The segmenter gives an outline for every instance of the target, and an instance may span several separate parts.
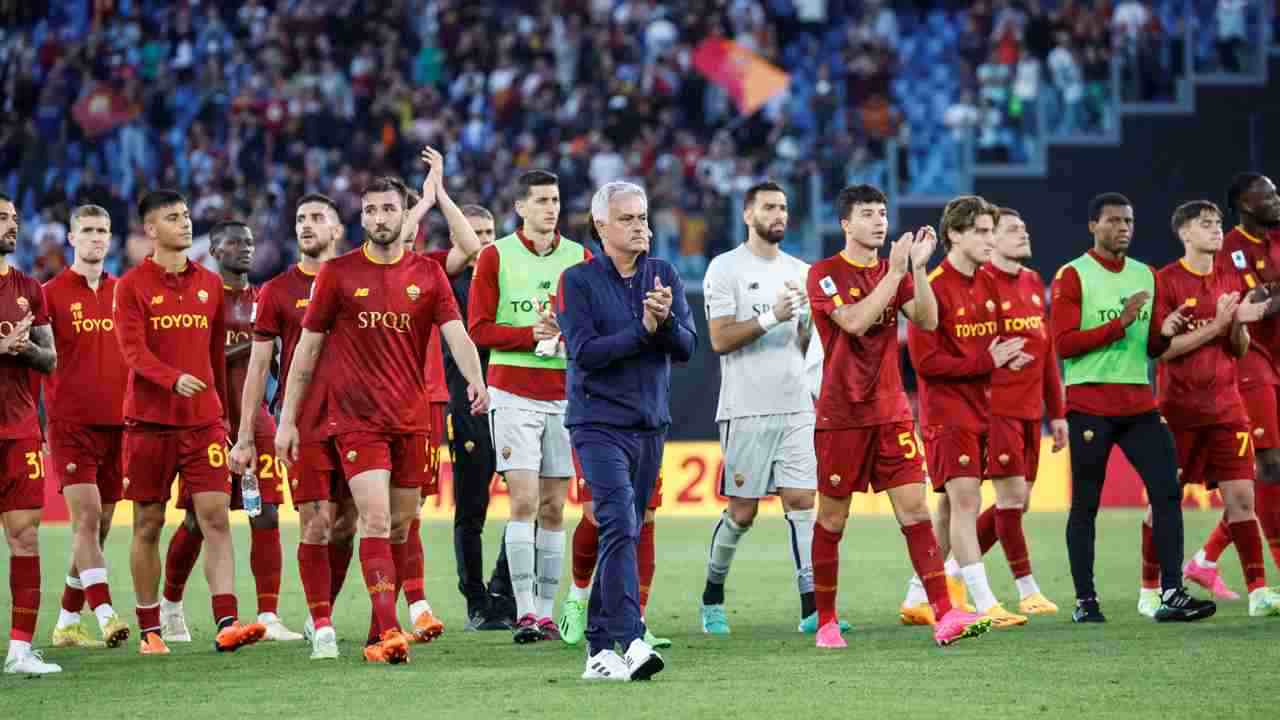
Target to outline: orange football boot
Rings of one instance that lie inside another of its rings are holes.
[[[253,644],[261,640],[266,635],[266,626],[260,623],[252,623],[248,625],[242,625],[237,621],[219,631],[215,641],[215,648],[220,652],[234,651],[244,646]]]
[[[145,655],[166,655],[171,653],[169,649],[158,632],[143,633],[140,643],[140,654]]]

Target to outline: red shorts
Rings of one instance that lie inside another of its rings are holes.
[[[349,480],[362,473],[372,470],[385,470],[391,472],[391,486],[401,488],[420,488],[424,497],[436,494],[438,490],[438,478],[432,475],[431,466],[435,448],[426,433],[395,434],[391,433],[352,432],[336,435],[334,440],[345,477]]]
[[[305,502],[328,501],[337,501],[351,495],[342,472],[342,465],[333,441],[326,441],[301,444],[298,453],[299,459],[288,467],[287,474],[291,495],[295,508]]]
[[[988,477],[1024,477],[1027,483],[1034,483],[1037,474],[1041,443],[1041,423],[1037,421],[996,416],[991,418],[987,447],[986,469]]]
[[[578,485],[577,492],[578,502],[585,503],[593,502],[592,494],[584,476],[576,451],[572,451],[572,457],[575,470],[575,481]],[[647,506],[648,510],[656,510],[662,506],[663,475],[660,469]]]
[[[284,503],[285,495],[285,485],[289,477],[283,463],[278,462],[274,452],[274,437],[270,435],[255,435],[255,453],[258,457],[254,471],[258,479],[261,502],[265,504],[280,505]],[[232,476],[229,509],[234,510],[243,510],[243,501],[241,491],[240,478]],[[192,508],[190,494],[184,489],[180,494],[175,506],[179,509],[188,510]]]
[[[45,459],[41,452],[41,439],[37,437],[28,439],[0,439],[0,513],[25,510],[40,510],[44,504]]]
[[[935,491],[943,492],[948,481],[955,478],[970,477],[982,478],[986,476],[984,464],[988,434],[940,425],[932,425],[924,428],[925,451],[930,463],[930,477]]]
[[[119,427],[85,425],[67,422],[49,422],[48,427],[48,439],[50,450],[50,471],[58,478],[60,489],[71,485],[92,484],[98,487],[103,505],[117,503],[123,496],[123,468],[122,453],[123,429]]]
[[[896,487],[923,482],[926,474],[925,457],[911,421],[898,421],[869,427],[815,430],[814,441],[818,470],[818,492],[829,497],[844,498],[855,492],[884,492]]]
[[[1280,448],[1280,395],[1280,386],[1262,384],[1241,392],[1250,421],[1253,447],[1259,450]]]
[[[1192,428],[1173,431],[1179,469],[1179,479],[1182,484],[1203,484],[1209,489],[1215,489],[1220,481],[1251,480],[1255,478],[1253,441],[1248,428],[1245,424],[1227,424]]]
[[[197,428],[158,428],[154,426],[126,427],[123,436],[124,478],[124,499],[145,503],[168,502],[175,477],[181,477],[179,497],[204,492],[219,492],[231,495],[232,485],[227,465],[226,431],[220,422]]]
[[[429,406],[430,438],[436,447],[449,444],[451,434],[448,418],[448,402],[430,402]]]

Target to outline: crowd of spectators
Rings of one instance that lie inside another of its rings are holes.
[[[65,218],[75,203],[92,202],[110,209],[120,243],[111,260],[117,271],[145,256],[147,248],[130,216],[139,192],[156,186],[177,187],[189,196],[198,231],[229,215],[246,219],[260,240],[254,278],[271,276],[293,260],[291,206],[303,192],[321,191],[335,197],[358,238],[358,191],[372,175],[394,174],[418,185],[420,146],[433,145],[446,155],[451,193],[461,202],[480,202],[495,212],[502,230],[513,229],[513,179],[526,168],[548,168],[561,176],[563,231],[582,237],[591,189],[620,176],[641,181],[650,193],[657,250],[693,274],[740,235],[732,198],[754,180],[769,175],[790,187],[793,223],[819,205],[808,179],[818,178],[819,197],[855,178],[883,182],[883,172],[909,174],[906,164],[885,156],[889,140],[926,142],[926,122],[957,131],[973,127],[983,160],[1016,162],[1026,154],[1022,139],[1047,107],[1057,134],[1091,132],[1108,123],[1111,54],[1160,52],[1168,62],[1181,61],[1166,39],[1180,35],[1146,2],[1011,1],[891,2],[884,0],[602,0],[51,0],[46,3],[0,0],[0,96],[7,121],[0,130],[0,189],[16,195],[25,223],[20,263],[47,278],[66,263]],[[693,48],[708,37],[730,38],[791,73],[789,89],[752,116],[740,116],[727,93],[692,68]],[[924,119],[906,113],[892,80],[915,60],[900,49],[906,38],[929,33],[932,22],[957,28],[955,50],[943,72],[957,78],[955,101]],[[1168,95],[1172,74],[1137,75],[1142,98]],[[1230,26],[1218,44],[1225,66],[1242,51]]]

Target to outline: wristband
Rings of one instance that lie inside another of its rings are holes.
[[[761,327],[766,333],[776,326],[780,323],[773,310],[771,310],[766,313],[757,316],[756,320]]]

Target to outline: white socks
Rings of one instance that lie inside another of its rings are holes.
[[[431,611],[431,607],[426,600],[422,600],[411,603],[409,607],[410,623],[414,622],[422,613]]]
[[[990,589],[984,566],[980,561],[971,565],[960,568],[960,573],[978,611],[984,614],[999,603]]]
[[[535,531],[533,522],[509,521],[506,526],[505,541],[512,587],[517,607],[517,620],[527,615],[536,615],[536,606],[534,596],[535,550]]]
[[[16,659],[30,655],[32,648],[31,644],[28,642],[10,639],[8,647],[7,656],[8,660]]]
[[[904,602],[904,607],[916,607],[920,605],[928,603],[928,597],[922,582],[917,575],[913,575],[910,579],[906,598]]]
[[[713,533],[708,562],[707,573],[707,581],[717,585],[723,585],[729,572],[739,540],[749,530],[749,526],[745,528],[737,525],[725,510]],[[812,525],[809,526],[809,545],[812,546]],[[812,563],[810,559],[809,565],[811,574]]]
[[[81,623],[81,617],[79,613],[72,613],[60,608],[56,628],[61,630]]]
[[[1015,583],[1018,589],[1020,596],[1020,600],[1041,592],[1032,574],[1027,576],[1019,578],[1015,578]]]
[[[960,567],[954,556],[949,556],[944,563],[944,569],[946,576],[954,578],[960,578],[962,574]]]
[[[579,587],[575,584],[571,584],[569,588],[568,598],[584,604],[588,603],[591,590],[591,584],[585,587]]]
[[[1211,569],[1217,566],[1216,562],[1207,560],[1203,548],[1202,548],[1196,552],[1194,556],[1194,560],[1200,567]]]
[[[564,530],[553,531],[537,528],[535,541],[537,572],[537,617],[540,619],[553,617],[555,602],[562,576],[566,539],[566,534]]]
[[[796,568],[797,587],[801,595],[814,592],[812,550],[816,509],[786,512],[785,516],[790,528],[790,536]]]

